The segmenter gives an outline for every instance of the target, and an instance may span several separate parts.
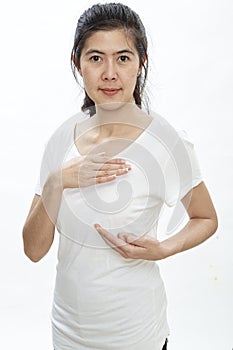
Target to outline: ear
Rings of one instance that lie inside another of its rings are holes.
[[[81,69],[78,63],[76,57],[75,59],[75,55],[72,54],[72,58],[71,56],[72,61],[77,69],[80,75],[81,76],[82,76]]]
[[[145,54],[140,63],[139,69],[140,73],[139,75],[140,75],[143,67],[147,60],[147,56]]]
[[[142,60],[142,61],[144,65],[147,60],[147,55],[144,55],[143,59]]]

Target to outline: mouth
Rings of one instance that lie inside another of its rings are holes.
[[[108,96],[113,96],[117,94],[121,89],[111,88],[102,88],[104,89],[100,89],[103,93],[104,94]]]

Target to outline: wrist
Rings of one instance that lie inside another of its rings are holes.
[[[169,256],[171,255],[169,253],[170,251],[167,246],[164,242],[165,241],[161,241],[160,243],[159,241],[159,250],[157,246],[157,252],[159,252],[159,259],[158,256],[156,260],[162,260],[168,257]]]
[[[175,240],[171,237],[161,242],[161,246],[162,252],[164,258],[167,258],[178,253],[182,251],[183,242]]]

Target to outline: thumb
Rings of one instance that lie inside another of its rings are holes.
[[[118,235],[118,239],[119,238],[123,240],[127,243],[132,243],[136,245],[137,245],[136,240],[140,239],[139,238],[138,236],[132,233],[119,233]]]

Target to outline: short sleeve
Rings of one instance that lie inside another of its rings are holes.
[[[42,193],[41,182],[40,184],[40,179],[38,176],[37,182],[35,188],[35,194],[39,195],[40,197]]]
[[[74,145],[74,129],[76,124],[81,122],[90,117],[82,112],[80,112],[69,119],[62,124],[54,133],[50,138],[46,144],[44,152],[41,163],[40,172],[35,188],[35,194],[41,195],[45,184],[49,176],[53,171],[57,171],[62,169],[63,163],[66,158],[66,155]]]
[[[178,136],[177,142],[172,150],[171,150],[169,159],[166,165],[165,174],[165,189],[166,187],[165,203],[169,206],[173,206],[187,194],[190,190],[198,185],[203,181],[203,177],[201,171],[200,166],[193,143],[188,136],[186,132],[182,130],[177,132]]]
[[[51,142],[47,142],[45,146],[44,152],[43,155],[41,162],[40,169],[40,173],[38,176],[35,188],[35,194],[41,196],[43,189],[45,183],[48,177],[51,172],[51,163],[52,155],[51,150],[52,152]]]

